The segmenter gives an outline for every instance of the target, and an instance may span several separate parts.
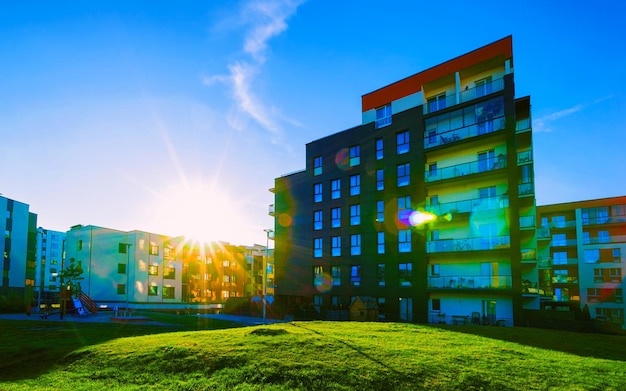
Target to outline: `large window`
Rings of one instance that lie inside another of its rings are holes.
[[[339,199],[341,196],[341,183],[340,179],[335,179],[331,181],[331,199]]]
[[[334,228],[339,228],[341,225],[341,208],[337,207],[338,208],[332,208],[331,211],[331,227]]]
[[[378,286],[385,286],[385,264],[383,263],[377,265],[377,276]]]
[[[358,174],[350,176],[350,195],[352,196],[359,195],[360,193],[360,176],[361,175]]]
[[[489,170],[493,169],[495,161],[495,154],[494,150],[490,150],[478,153],[478,168],[479,172],[489,171]]]
[[[313,276],[314,282],[313,281],[314,286],[318,287],[319,286],[323,286],[324,284],[323,266],[314,266],[313,272]]]
[[[354,265],[350,266],[351,273],[350,278],[350,285],[353,286],[360,286],[361,284],[361,266],[359,265]]]
[[[341,267],[339,266],[332,266],[331,268],[332,284],[333,286],[337,286],[341,285]]]
[[[412,286],[412,263],[402,263],[398,264],[398,270],[399,286],[404,287],[408,287]]]
[[[322,185],[321,183],[317,183],[313,185],[314,201],[315,202],[317,203],[322,202]]]
[[[384,214],[385,204],[383,200],[378,200],[376,203],[376,222],[384,222]]]
[[[320,210],[316,211],[314,211],[314,217],[313,215],[314,224],[313,226],[314,230],[321,230],[323,226],[322,221],[322,211]]]
[[[350,166],[351,168],[360,164],[360,146],[356,145],[358,146],[352,146],[349,148]]]
[[[384,254],[385,252],[385,234],[382,230],[381,232],[377,232],[377,253],[380,254]]]
[[[377,190],[379,191],[384,190],[384,170],[382,169],[378,169],[376,172],[376,178]]]
[[[384,155],[383,148],[383,139],[381,138],[377,139],[376,138],[375,144],[376,142],[376,160],[380,160],[383,159]]]
[[[585,263],[598,263],[600,259],[600,250],[598,249],[585,249],[584,252]]]
[[[339,236],[335,236],[331,237],[331,256],[336,257],[342,256],[341,255],[341,237]]]
[[[411,207],[411,197],[409,196],[402,196],[397,198],[398,204],[398,219],[401,221],[408,221],[409,215],[411,211],[410,209]]]
[[[398,251],[401,253],[411,252],[411,231],[412,230],[409,229],[405,230],[399,230],[398,233]]]
[[[492,93],[492,78],[490,75],[489,77],[475,81],[475,87],[476,97],[481,97],[489,94]]]
[[[321,156],[317,156],[313,158],[313,174],[314,176],[321,175],[322,173],[322,158]]]
[[[360,205],[361,204],[356,204],[354,205],[350,205],[350,225],[354,226],[355,225],[360,225],[361,210]]]
[[[567,241],[566,238],[566,234],[553,234],[552,239],[552,246],[566,246]]]
[[[429,113],[431,113],[445,108],[446,106],[446,98],[445,93],[429,98],[427,101]]]
[[[352,234],[351,236],[350,234],[351,246],[351,255],[361,255],[361,235],[359,234]]]
[[[397,154],[403,154],[409,152],[410,148],[409,143],[409,132],[407,129],[406,131],[400,132],[396,134],[397,146]]]
[[[386,105],[384,106],[376,109],[376,128],[382,128],[382,127],[390,125],[392,122],[392,118],[391,105]]]
[[[406,186],[410,184],[410,165],[409,163],[405,163],[397,166],[397,186],[399,187]]]
[[[322,238],[315,238],[313,241],[314,247],[313,256],[316,258],[321,258],[322,256]]]

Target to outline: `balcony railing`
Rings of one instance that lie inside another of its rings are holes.
[[[616,223],[622,223],[626,222],[626,215],[617,215],[609,217],[608,216],[588,218],[583,217],[582,221],[582,225],[596,225]]]
[[[440,99],[435,102],[427,102],[424,106],[424,114],[428,114],[447,108],[452,107],[460,103],[464,103],[490,94],[496,92],[504,90],[504,79],[502,78],[492,80],[492,81],[476,87],[459,92],[459,101],[457,102],[456,90],[454,93],[446,95],[444,100]]]
[[[540,227],[542,228],[537,228],[536,233],[538,239],[550,239],[551,237],[551,233],[549,228],[545,227]]]
[[[570,220],[568,221],[553,221],[549,223],[549,227],[552,228],[572,228],[576,226],[576,221],[574,220]]]
[[[531,181],[530,183],[519,184],[518,187],[518,194],[521,196],[531,195],[534,194],[534,185]]]
[[[500,154],[497,159],[484,159],[436,169],[437,170],[430,170],[425,172],[425,182],[431,182],[448,179],[469,175],[498,170],[506,168],[506,155]]]
[[[432,241],[428,241],[426,244],[427,253],[448,252],[460,252],[471,251],[490,250],[508,248],[510,247],[510,236],[497,236],[495,237],[467,238],[461,239],[443,239]]]
[[[579,261],[578,258],[559,258],[555,259],[552,259],[552,264],[553,266],[562,265],[577,265]]]
[[[509,207],[508,196],[502,194],[502,196],[490,198],[481,198],[444,203],[434,205],[426,206],[426,211],[436,214],[438,217],[449,213],[453,215],[457,213],[468,213],[480,210],[487,210],[500,209]]]
[[[275,212],[275,208],[274,204],[270,204],[268,208],[268,213],[270,216],[274,216]]]
[[[577,243],[576,239],[553,239],[551,245],[553,247],[576,246],[578,244]]]
[[[509,275],[486,276],[480,275],[448,275],[444,276],[428,276],[428,288],[451,289],[511,289],[511,276]]]
[[[532,150],[528,150],[526,151],[518,152],[517,157],[517,164],[519,165],[529,163],[533,161],[532,152]]]
[[[531,129],[531,119],[529,118],[528,118],[516,121],[516,132],[521,133],[521,132],[530,131]]]
[[[537,259],[537,266],[540,268],[550,268],[552,264],[552,259],[548,257],[541,257]]]
[[[506,125],[505,117],[501,117],[469,126],[435,134],[427,134],[424,140],[424,148],[426,149],[441,145],[455,142],[504,129]]]
[[[536,262],[536,249],[522,249],[521,252],[521,261],[526,263],[531,262]]]
[[[534,228],[536,225],[536,217],[534,216],[523,216],[521,217],[520,218],[520,228]]]
[[[589,238],[582,244],[589,245],[601,244],[612,243],[625,243],[626,241],[626,235],[611,235],[613,236],[603,237]]]

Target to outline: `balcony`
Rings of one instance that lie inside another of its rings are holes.
[[[504,90],[504,78],[499,78],[479,86],[459,92],[459,98],[457,102],[456,90],[454,93],[435,99],[432,96],[427,99],[427,104],[424,105],[424,114],[434,113],[435,112],[447,108],[452,107],[460,103],[463,103],[486,96],[493,93]]]
[[[586,239],[583,243],[585,245],[608,244],[606,243],[626,243],[626,235],[612,235],[612,236],[605,237],[607,236]]]
[[[496,237],[487,237],[456,239],[444,239],[431,241],[427,241],[426,248],[427,253],[452,252],[478,251],[485,250],[508,249],[510,246],[510,236],[498,236]]]
[[[521,133],[529,131],[531,131],[531,120],[530,118],[527,118],[516,121],[516,133]]]
[[[530,229],[535,228],[536,224],[536,217],[534,216],[523,216],[519,218],[520,224],[520,228],[523,229]]]
[[[502,196],[490,198],[481,198],[444,203],[440,203],[435,205],[426,206],[425,210],[438,216],[449,214],[469,213],[480,210],[492,210],[501,209],[509,207],[508,196],[502,194]]]
[[[425,182],[432,182],[449,179],[470,175],[499,170],[503,169],[507,167],[506,159],[506,155],[501,154],[495,159],[484,159],[436,169],[431,169],[425,173]]]
[[[533,160],[532,154],[532,150],[525,150],[527,151],[518,152],[517,155],[517,164],[519,165],[531,163]]]
[[[426,149],[467,139],[505,129],[506,124],[505,117],[500,117],[477,124],[440,133],[431,132],[424,139],[424,148]]]
[[[522,249],[521,252],[521,259],[522,263],[533,263],[537,262],[536,255],[536,249]]]
[[[576,221],[574,220],[569,220],[567,221],[553,221],[549,223],[549,227],[552,228],[558,229],[571,228],[575,228],[576,226]]]
[[[551,237],[551,233],[549,228],[545,227],[541,227],[536,230],[537,239],[542,240],[549,240]]]
[[[549,257],[541,257],[537,259],[537,264],[539,268],[544,268],[542,269],[551,268],[552,263],[552,259]]]
[[[551,245],[553,247],[557,247],[576,246],[577,244],[577,240],[575,239],[553,239]]]
[[[270,216],[274,216],[275,214],[275,208],[274,204],[270,204],[268,208],[268,213]]]
[[[609,224],[622,223],[626,223],[626,215],[618,215],[610,217],[606,216],[588,218],[590,217],[583,217],[582,221],[582,225],[598,225]]]
[[[552,277],[552,283],[555,284],[578,284],[578,277],[574,276],[557,275]]]
[[[428,276],[428,288],[433,289],[511,289],[511,276],[509,275],[486,276],[478,275],[448,275],[444,276]]]
[[[518,185],[518,192],[519,196],[526,196],[533,195],[534,193],[534,184],[531,182],[527,183],[521,184]]]
[[[563,265],[578,265],[579,259],[577,258],[554,258],[556,259],[552,259],[552,266]]]

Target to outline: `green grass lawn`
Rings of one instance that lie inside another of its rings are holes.
[[[159,326],[47,322],[0,322],[0,353],[3,358],[0,368],[0,390],[11,390],[345,390],[626,390],[626,337],[525,328],[504,328],[481,326],[451,326],[439,327],[398,323],[298,322],[239,328],[224,328],[232,325],[205,320],[201,323],[193,316],[179,316],[177,325]]]

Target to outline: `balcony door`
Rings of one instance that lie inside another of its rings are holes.
[[[484,314],[486,314],[487,321],[489,325],[494,325],[496,322],[496,301],[494,300],[483,300],[482,303],[483,309],[482,307],[483,313]]]
[[[498,262],[482,262],[481,265],[481,286],[489,288],[496,288],[499,286],[498,267]]]
[[[400,320],[402,321],[411,322],[413,321],[413,317],[412,310],[413,309],[412,302],[412,298],[401,297],[399,298],[400,314]]]

